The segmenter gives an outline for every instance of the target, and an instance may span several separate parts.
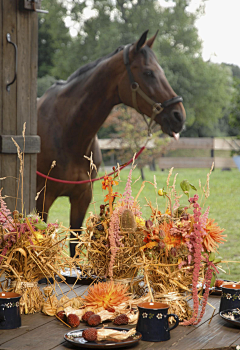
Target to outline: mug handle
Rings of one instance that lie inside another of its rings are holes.
[[[176,321],[174,325],[170,328],[167,330],[169,331],[173,330],[175,328],[179,325],[179,319],[177,315],[173,314],[167,314],[167,318],[172,317],[170,316],[174,317],[175,321]]]
[[[4,314],[5,305],[0,305],[0,323],[5,321],[6,320]]]

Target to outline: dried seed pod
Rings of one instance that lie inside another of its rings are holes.
[[[121,227],[123,232],[135,232],[137,227],[136,221],[133,212],[129,209],[125,209],[122,214],[121,217]]]

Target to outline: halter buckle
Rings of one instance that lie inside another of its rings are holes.
[[[159,114],[163,109],[161,105],[162,104],[156,103],[152,106],[153,113],[155,114]]]
[[[131,90],[133,91],[137,91],[139,88],[139,84],[137,82],[133,82],[131,85]]]

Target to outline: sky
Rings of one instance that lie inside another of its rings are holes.
[[[204,60],[206,61],[210,60],[215,63],[220,63],[222,62],[230,64],[234,64],[240,66],[240,0],[206,0],[205,10],[205,14],[200,17],[196,22],[196,27],[198,28],[199,36],[203,42],[203,50],[202,55]],[[202,0],[191,0],[191,4],[189,8],[190,11],[195,11],[201,1]],[[167,6],[171,5],[171,1],[162,0],[158,0],[161,6]],[[91,16],[92,12],[86,9],[86,18]],[[72,35],[76,35],[76,30],[72,27],[70,30]]]
[[[219,63],[223,62],[240,66],[240,0],[207,0],[206,3],[205,14],[197,20],[196,25],[199,32],[199,36],[203,42],[203,58],[206,62],[209,58],[212,62]],[[194,10],[199,3],[199,0],[192,0],[191,10]]]

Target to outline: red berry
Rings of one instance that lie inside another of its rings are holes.
[[[92,311],[88,311],[82,316],[82,320],[86,322],[87,322],[88,318],[92,315],[94,315],[94,312]]]
[[[80,321],[79,317],[75,314],[69,314],[67,317],[67,322],[70,326],[74,328],[79,326],[80,322]]]
[[[86,328],[88,329],[84,329],[84,331],[82,333],[83,338],[88,341],[95,341],[97,338],[97,329],[93,328]]]
[[[112,307],[107,308],[107,311],[110,312],[114,313],[115,311],[116,310]]]
[[[66,316],[64,311],[60,311],[55,315],[58,315],[56,316],[62,320],[63,320],[67,317]]]
[[[93,326],[98,326],[101,322],[101,317],[98,315],[91,315],[88,319],[87,321],[88,325]]]
[[[126,314],[122,314],[118,315],[114,320],[113,323],[116,325],[123,325],[128,324],[128,318]]]

